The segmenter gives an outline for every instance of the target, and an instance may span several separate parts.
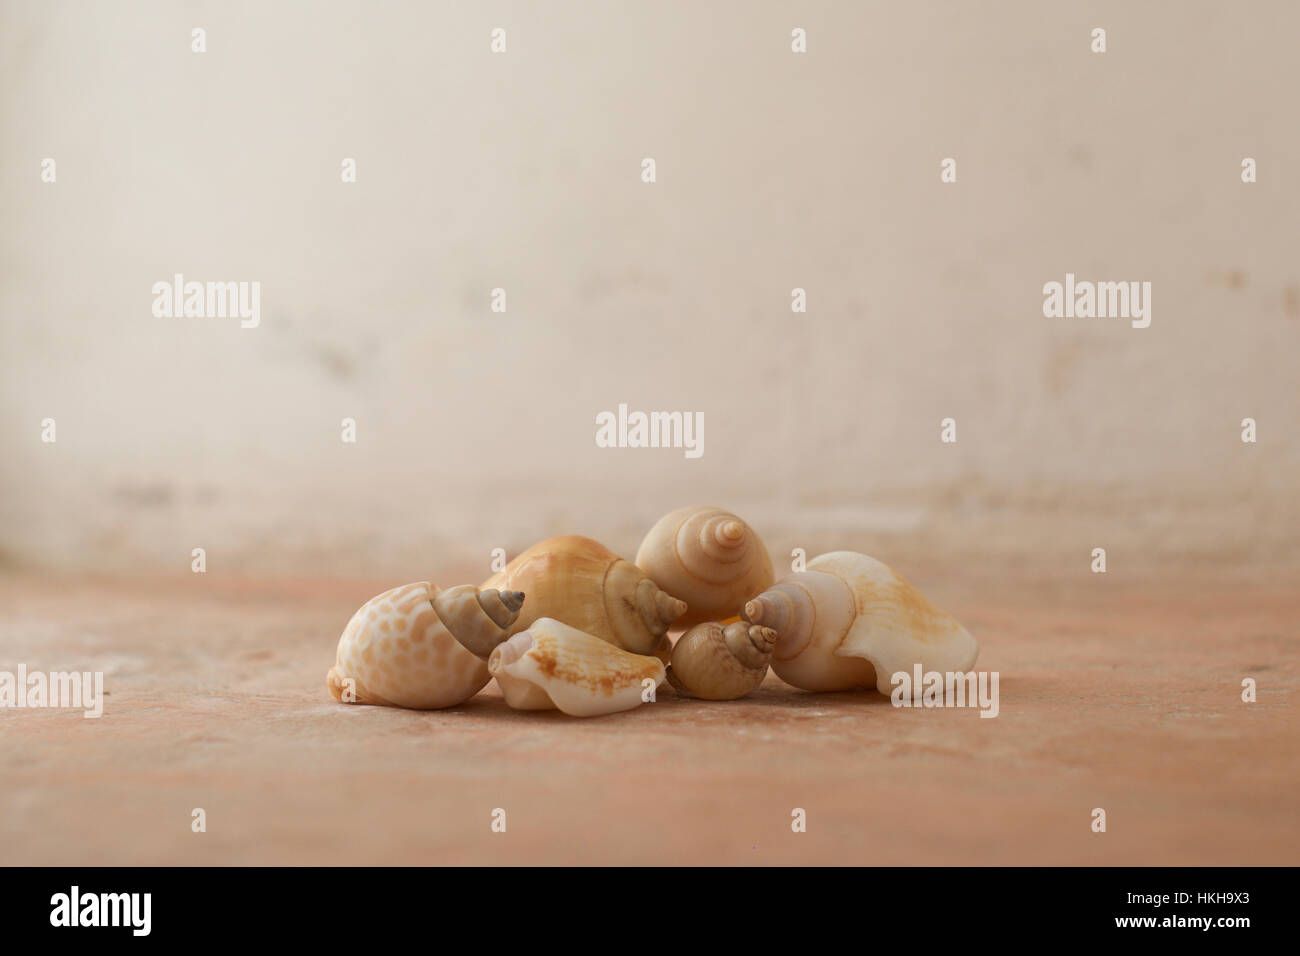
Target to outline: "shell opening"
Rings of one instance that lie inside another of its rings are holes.
[[[526,631],[522,631],[494,648],[488,660],[488,671],[495,676],[504,672],[506,668],[518,661],[531,649],[534,642],[532,635]]]

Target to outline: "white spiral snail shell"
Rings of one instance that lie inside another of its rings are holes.
[[[890,695],[893,674],[921,665],[923,671],[966,672],[973,668],[979,647],[968,631],[950,615],[938,609],[922,594],[882,562],[860,553],[840,551],[821,555],[807,562],[805,571],[789,575],[745,605],[744,620],[773,628],[779,635],[770,666],[781,679],[794,686],[813,691],[832,691],[871,687]]]
[[[688,609],[672,626],[683,628],[710,621],[722,621],[739,615],[746,601],[770,586],[774,582],[773,568],[769,553],[754,529],[735,515],[723,509],[709,506],[694,506],[675,510],[659,520],[646,535],[637,552],[635,563],[663,590],[685,601]]]

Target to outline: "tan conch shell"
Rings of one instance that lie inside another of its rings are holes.
[[[772,563],[766,547],[753,529],[734,514],[715,507],[698,506],[679,509],[661,518],[646,535],[637,552],[635,563],[662,589],[686,601],[689,609],[673,626],[688,627],[702,622],[724,620],[739,615],[746,601],[771,586],[774,580]]]
[[[550,538],[527,549],[484,583],[484,587],[520,590],[529,594],[527,605],[510,632],[519,633],[544,616],[553,618],[635,654],[655,654],[664,648],[663,639],[670,625],[686,611],[686,604],[661,590],[645,573],[593,539],[570,535]]]
[[[665,680],[665,669],[660,659],[631,653],[559,621],[543,617],[496,648],[488,661],[488,670],[496,678],[508,705],[516,709],[556,709],[573,716],[595,716],[633,709],[642,703],[646,680],[652,680],[656,689]]]
[[[726,625],[715,622],[708,622],[694,626],[680,637],[675,645],[667,675],[669,683],[682,694],[709,700],[733,700],[744,696],[759,686],[766,675],[777,639],[777,633],[771,628],[738,621]]]
[[[484,660],[508,634],[506,629],[515,622],[524,597],[522,593],[461,586],[441,590],[425,581],[389,590],[371,599],[354,614],[339,640],[334,667],[327,674],[327,687],[337,701],[427,709],[455,706],[473,696],[491,679]]]
[[[821,555],[807,562],[806,571],[792,574],[745,605],[744,620],[776,629],[778,640],[770,667],[783,681],[807,690],[831,691],[873,686],[883,694],[892,693],[892,674],[921,665],[923,671],[966,672],[973,668],[979,647],[968,631],[883,563],[860,553],[840,551]]]

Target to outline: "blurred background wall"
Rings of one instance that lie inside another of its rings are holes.
[[[857,547],[887,559],[1085,565],[1097,545],[1125,565],[1299,561],[1300,128],[1295,122],[1297,5],[1289,3],[988,3],[678,3],[10,3],[0,19],[0,308],[0,559],[9,566],[117,573],[188,572],[192,547],[206,548],[209,572],[410,578],[454,565],[486,567],[492,547],[515,551],[552,532],[583,531],[628,554],[660,513],[689,502],[728,505],[760,528],[781,564],[791,548]],[[1082,279],[1151,281],[1152,324],[1043,318],[1041,286],[1069,272]],[[244,330],[235,319],[155,318],[151,285],[178,272],[194,280],[261,281],[261,327]],[[704,413],[704,454],[595,447],[595,415],[618,407]],[[491,28],[506,28],[508,53],[489,53]],[[958,183],[939,183],[942,158],[958,160]],[[1108,30],[1108,53],[1089,51],[1094,26]],[[1244,156],[1257,158],[1259,182],[1240,182]],[[1258,420],[1258,444],[1240,442],[1245,416]],[[940,443],[942,418],[957,420],[957,444]],[[808,53],[790,52],[792,28],[807,30]],[[792,288],[807,290],[808,313],[791,313]],[[343,158],[356,158],[357,183],[339,181]],[[642,158],[656,159],[657,183],[640,182]],[[356,444],[340,441],[342,418],[357,420]],[[192,28],[206,29],[207,53],[191,53]],[[40,181],[44,158],[57,160],[57,183]],[[57,443],[41,442],[44,418],[57,420]],[[507,290],[506,314],[489,309],[496,287]]]

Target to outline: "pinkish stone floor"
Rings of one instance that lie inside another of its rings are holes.
[[[0,670],[102,670],[109,695],[101,720],[59,710],[0,710],[0,859],[9,864],[772,864],[1300,864],[1297,817],[1300,589],[1294,571],[1247,574],[1162,570],[1143,575],[1042,575],[989,568],[905,573],[969,626],[983,644],[979,668],[1000,671],[1001,716],[982,720],[974,710],[895,710],[876,693],[813,695],[788,688],[772,675],[753,697],[729,704],[681,700],[666,686],[655,705],[593,721],[509,711],[492,685],[465,707],[431,714],[336,704],[323,683],[339,632],[357,604],[395,582],[231,581],[208,575],[150,582],[101,582],[11,573],[0,577]],[[1258,680],[1258,703],[1241,703],[1240,682],[1246,675]],[[1090,832],[1093,807],[1107,809],[1108,833]],[[207,833],[191,833],[192,808],[206,810]],[[806,810],[807,833],[791,832],[792,809]],[[494,809],[506,810],[506,833],[491,832]]]

